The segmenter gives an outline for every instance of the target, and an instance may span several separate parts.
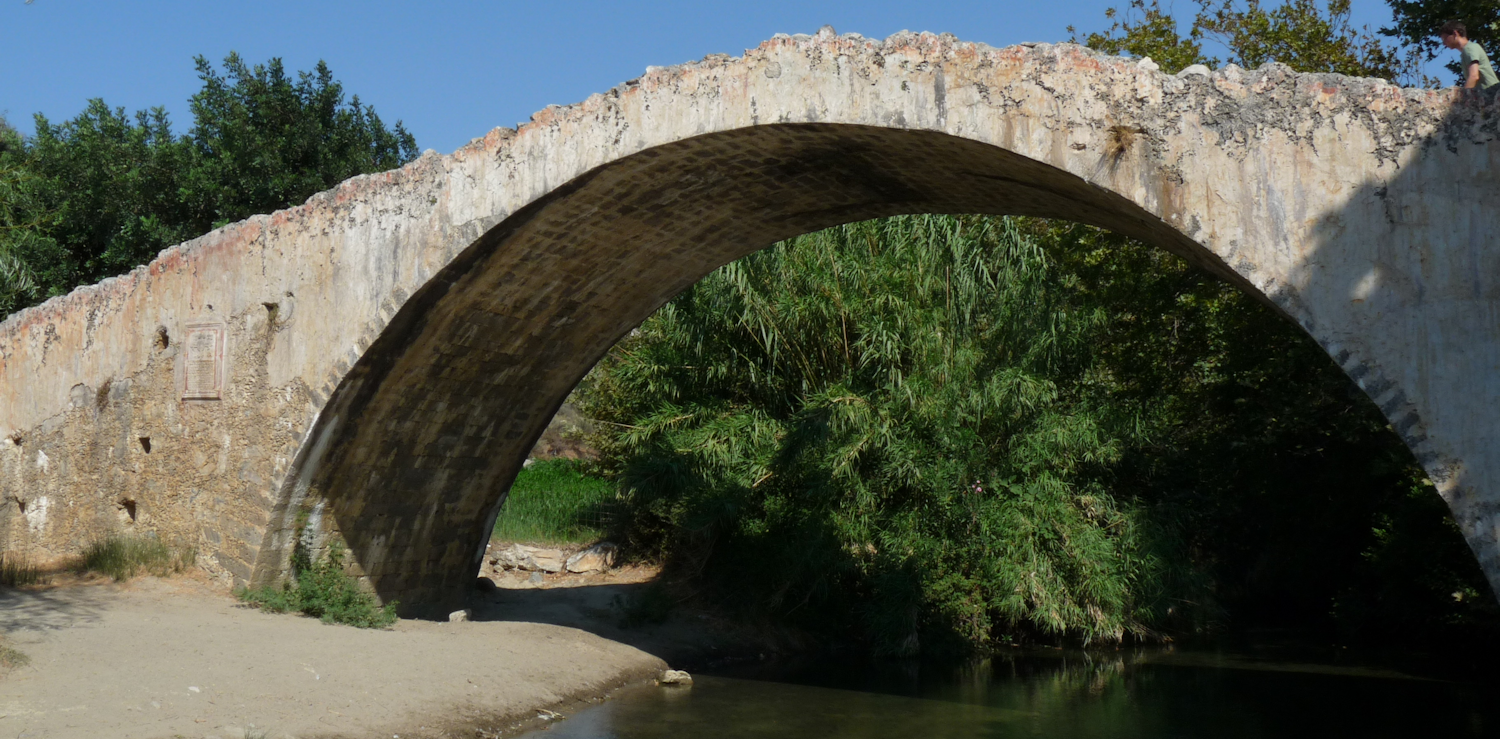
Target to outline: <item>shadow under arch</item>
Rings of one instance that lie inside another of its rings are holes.
[[[472,581],[503,495],[535,440],[572,388],[614,343],[668,300],[719,266],[785,238],[856,220],[917,213],[1019,215],[1064,219],[1098,226],[1165,248],[1301,320],[1302,306],[1286,295],[1266,294],[1208,249],[1134,202],[1073,174],[997,146],[939,132],[842,124],[777,124],[703,135],[647,149],[591,171],[557,188],[492,228],[413,295],[350,372],[318,419],[295,469],[304,495],[289,496],[273,514],[268,540],[282,544],[262,549],[261,578],[269,572],[268,556],[285,557],[296,511],[305,511],[320,533],[338,533],[382,600],[398,600],[407,615],[436,615],[456,607]]]

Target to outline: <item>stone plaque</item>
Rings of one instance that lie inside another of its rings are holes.
[[[217,400],[222,398],[224,341],[225,329],[223,323],[192,324],[186,327],[184,386],[182,398],[186,400]]]

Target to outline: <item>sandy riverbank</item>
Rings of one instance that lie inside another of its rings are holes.
[[[30,664],[0,677],[0,736],[55,739],[79,737],[374,737],[474,737],[536,715],[537,709],[564,707],[604,695],[619,685],[651,678],[671,660],[709,654],[720,648],[721,636],[699,623],[670,623],[648,630],[619,630],[609,604],[642,583],[641,573],[559,581],[540,587],[519,583],[476,598],[476,621],[467,623],[404,621],[384,632],[325,625],[309,618],[261,613],[192,578],[142,579],[123,584],[102,582],[32,590],[0,590],[0,633],[30,657]]]

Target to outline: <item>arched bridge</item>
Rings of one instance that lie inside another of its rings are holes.
[[[1024,214],[1090,223],[1160,245],[1270,303],[1304,328],[1375,401],[1430,474],[1494,584],[1500,582],[1500,457],[1495,449],[1500,360],[1500,165],[1495,109],[1487,97],[1399,89],[1377,80],[1294,74],[1282,66],[1162,75],[1148,62],[1106,57],[1074,45],[1028,45],[999,49],[928,34],[899,34],[882,42],[825,30],[814,36],[778,37],[745,54],[659,69],[573,106],[547,108],[517,130],[498,129],[447,157],[429,154],[398,170],[354,179],[293,209],[245,220],[164,252],[150,265],[11,317],[0,328],[0,545],[45,555],[72,552],[103,531],[137,527],[195,545],[204,568],[234,582],[268,583],[284,572],[294,540],[343,536],[371,587],[414,612],[447,607],[472,580],[494,516],[525,455],[569,390],[618,338],[708,271],[785,237],[859,219],[910,213]]]

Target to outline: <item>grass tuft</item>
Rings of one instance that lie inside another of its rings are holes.
[[[0,637],[0,669],[6,670],[14,668],[23,667],[30,663],[30,658],[25,654],[11,647],[4,643],[3,637]]]
[[[574,460],[537,460],[518,474],[495,525],[494,536],[498,540],[553,544],[576,544],[592,542],[602,537],[607,532],[614,496],[614,486],[610,481],[588,474],[585,464]]]
[[[90,545],[83,554],[80,569],[86,572],[98,572],[121,582],[142,573],[158,576],[165,576],[181,572],[195,563],[196,554],[193,549],[172,546],[151,535],[144,536],[112,534]]]
[[[256,589],[240,589],[236,594],[242,601],[274,613],[295,612],[318,618],[326,623],[335,623],[364,628],[385,628],[397,621],[395,601],[382,608],[372,594],[361,589],[357,580],[344,572],[344,559],[347,551],[342,542],[335,539],[330,542],[327,556],[319,562],[312,562],[304,549],[299,545],[293,556],[293,579],[284,583],[278,588],[269,586]]]
[[[46,581],[46,577],[38,566],[22,555],[13,553],[9,554],[0,553],[0,586],[13,587],[41,584]]]

